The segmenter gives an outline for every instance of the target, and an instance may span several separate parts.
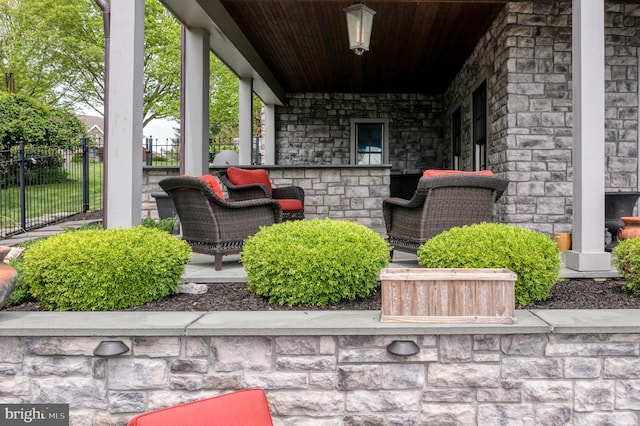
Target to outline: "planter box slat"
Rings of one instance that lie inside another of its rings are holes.
[[[382,292],[381,322],[470,323],[496,323],[511,324],[516,322],[514,287],[516,275],[507,269],[444,269],[410,268],[404,269],[388,268],[382,270],[380,275]]]

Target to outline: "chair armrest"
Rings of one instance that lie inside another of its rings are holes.
[[[273,188],[272,193],[272,197],[275,199],[297,199],[301,201],[304,206],[304,191],[301,187],[297,186],[286,186],[284,187]]]
[[[211,202],[220,206],[219,208],[228,210],[245,211],[243,210],[252,211],[256,211],[256,208],[264,207],[272,211],[275,223],[279,223],[282,222],[282,208],[278,202],[268,198],[257,198],[246,200],[222,200],[216,197],[214,198],[209,197]]]
[[[269,189],[265,184],[260,184],[234,185],[229,179],[225,171],[221,171],[216,174],[221,182],[227,189],[230,199],[237,200],[245,200],[259,198],[270,198],[271,194]]]
[[[396,197],[386,198],[383,201],[383,208],[390,208],[394,206],[398,207],[409,208],[413,208],[422,207],[424,203],[425,197],[422,195],[414,195],[414,197],[409,200],[401,198]]]

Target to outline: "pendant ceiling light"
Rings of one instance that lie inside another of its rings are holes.
[[[369,49],[370,38],[372,29],[373,18],[376,12],[362,3],[358,3],[344,9],[347,17],[347,23],[349,39],[350,49],[354,51],[357,55],[360,55]]]

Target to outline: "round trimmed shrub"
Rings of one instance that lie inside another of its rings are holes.
[[[494,223],[484,223],[468,226],[452,228],[428,240],[418,249],[418,261],[421,266],[429,268],[506,268],[517,274],[515,286],[515,299],[517,304],[524,306],[546,299],[551,295],[550,291],[559,278],[561,258],[556,244],[547,235],[520,227]]]
[[[635,295],[640,295],[640,277],[638,273],[640,270],[640,238],[632,238],[620,241],[618,245],[612,251],[613,256],[612,260],[619,274],[629,282],[622,287],[623,291],[631,293]]]
[[[190,261],[191,249],[187,243],[161,230],[139,226],[125,229],[93,229],[62,233],[37,242],[23,252],[24,260],[21,271],[32,295],[43,304],[45,309],[63,311],[89,311],[116,310],[138,305],[177,293],[185,265]]]
[[[247,272],[248,291],[268,298],[270,303],[292,306],[323,306],[341,301],[367,297],[375,291],[380,270],[389,264],[390,247],[379,234],[355,222],[327,219],[290,221],[265,227],[246,240],[241,255],[241,261]]]

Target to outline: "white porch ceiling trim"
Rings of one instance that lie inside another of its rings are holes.
[[[163,5],[184,25],[191,28],[204,28],[210,33],[210,50],[240,78],[253,78],[253,92],[266,104],[283,105],[285,98],[285,91],[270,70],[220,2],[216,0],[160,0]]]

